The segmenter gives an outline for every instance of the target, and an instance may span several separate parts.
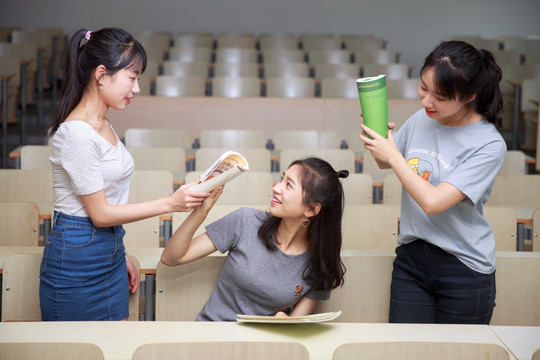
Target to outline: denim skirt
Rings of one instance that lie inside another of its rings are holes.
[[[95,228],[90,218],[67,215],[59,212],[54,212],[53,226],[45,246],[40,271],[40,287],[39,291],[42,321],[74,321],[119,320],[128,318],[129,296],[129,287],[123,242],[124,230],[121,225],[103,228]]]

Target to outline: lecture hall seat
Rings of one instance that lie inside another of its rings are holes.
[[[398,358],[404,360],[425,360],[438,359],[442,360],[467,359],[502,360],[510,359],[509,352],[504,348],[496,344],[443,342],[377,342],[351,343],[340,345],[334,352],[332,360],[367,359],[374,359],[389,360]]]
[[[226,359],[249,360],[253,359],[264,360],[280,360],[284,359],[309,360],[309,354],[307,349],[303,344],[292,342],[277,342],[240,341],[236,342],[206,342],[172,343],[146,344],[136,349],[131,360],[174,360],[183,358],[212,359]]]

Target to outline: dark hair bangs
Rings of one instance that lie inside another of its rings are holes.
[[[436,90],[441,97],[451,100],[456,100],[460,96],[458,89],[461,88],[462,80],[455,77],[455,69],[453,69],[447,61],[442,61],[433,68],[434,74],[434,79]]]
[[[115,73],[124,68],[137,72],[141,74],[145,71],[147,63],[147,58],[146,53],[143,47],[135,39],[135,41],[125,46],[122,56],[112,69],[108,69],[111,74]]]

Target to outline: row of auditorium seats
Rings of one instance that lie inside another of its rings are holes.
[[[343,180],[346,208],[344,218],[344,249],[394,248],[397,237],[402,187],[394,174],[385,175],[381,183],[374,183],[371,174],[353,174]],[[11,189],[0,197],[4,232],[1,243],[8,245],[37,245],[43,242],[50,229],[50,219],[52,211],[52,173],[48,170],[0,170],[0,186]],[[539,186],[540,177],[536,175],[499,175],[496,179],[493,191],[485,209],[485,214],[495,234],[498,250],[525,250],[525,241],[531,242],[526,247],[540,252],[540,244],[537,244],[538,222],[540,199],[536,190]],[[249,171],[228,184],[216,207],[207,220],[216,220],[239,206],[250,206],[265,210],[269,205],[271,189],[276,179],[268,172],[257,172]],[[176,213],[169,216],[158,216],[125,225],[127,232],[126,243],[136,246],[160,247],[164,245],[172,232],[184,220],[186,213]],[[136,170],[132,176],[129,202],[135,203],[167,196],[173,191],[173,176],[171,172]],[[186,182],[195,181],[201,172],[188,172]],[[359,233],[366,234],[365,238],[357,238]]]
[[[336,146],[311,146],[301,147],[300,141],[290,147],[278,141],[276,148],[272,150],[267,148],[251,146],[236,146],[221,144],[217,147],[184,148],[177,146],[126,146],[135,160],[135,170],[164,170],[173,172],[176,181],[181,180],[184,172],[202,172],[210,166],[226,151],[233,150],[242,154],[247,160],[251,170],[258,172],[283,172],[290,163],[297,159],[312,156],[323,158],[331,164],[336,169],[347,170],[351,173],[361,173],[380,176],[391,174],[392,170],[380,170],[369,151],[364,153],[362,148],[349,148],[345,141],[341,141],[340,147]],[[51,169],[50,159],[50,147],[46,145],[27,145],[22,147],[12,156],[17,156],[19,169]],[[523,175],[527,173],[527,158],[523,152],[518,150],[508,150],[499,173],[501,175]],[[322,143],[329,138],[320,140],[319,145],[327,145],[331,142]]]
[[[343,286],[333,290],[329,301],[320,301],[313,312],[322,313],[341,310],[343,314],[334,321],[339,322],[353,322],[384,323],[388,322],[388,314],[392,265],[395,255],[393,251],[343,251],[342,260],[347,270]],[[162,264],[157,256],[152,272],[155,276],[155,321],[193,321],[205,303],[214,287],[226,257],[215,254],[181,266],[172,267]],[[540,271],[540,257],[538,253],[496,252],[497,268],[496,276],[497,286],[497,302],[490,325],[540,326],[540,309],[535,301],[540,295],[540,287],[534,286],[536,274]],[[41,320],[38,301],[39,267],[42,255],[36,252],[14,254],[7,257],[3,263],[3,283],[10,291],[2,291],[2,321],[37,321]],[[131,320],[137,320],[139,294],[133,294],[130,306]],[[132,260],[140,268],[140,260],[132,256]]]
[[[212,341],[190,342],[150,343],[146,342],[135,349],[132,354],[131,360],[175,360],[179,358],[188,358],[194,354],[200,359],[231,358],[239,360],[257,359],[262,360],[274,360],[285,359],[308,360],[312,358],[307,347],[299,342],[287,341],[236,341],[232,342]],[[332,352],[332,360],[345,360],[362,357],[374,359],[383,359],[404,358],[402,354],[422,354],[415,360],[434,359],[472,358],[477,359],[485,357],[490,359],[505,360],[510,360],[508,351],[500,345],[477,342],[467,342],[457,343],[441,341],[415,341],[405,342],[377,341],[348,343],[341,345]],[[38,357],[43,360],[68,360],[76,358],[80,360],[105,360],[105,356],[101,347],[95,344],[74,342],[68,343],[54,342],[50,343],[32,342],[30,343],[6,343],[0,344],[0,356],[6,360],[30,360]],[[540,360],[540,348],[538,354],[534,354],[532,360]]]
[[[262,96],[271,97],[298,98],[320,97],[325,98],[337,98],[358,99],[356,80],[359,76],[347,78],[329,77],[318,81],[311,77],[289,77],[285,78],[277,77],[262,79],[255,77],[215,77],[208,79],[201,76],[194,76],[182,77],[171,75],[158,75],[154,81],[148,78],[142,78],[139,84],[142,95],[153,95],[169,97],[200,96],[215,96],[231,98],[246,97],[258,97]],[[416,99],[418,86],[420,82],[419,78],[402,78],[400,79],[388,79],[386,84],[388,98],[403,99]]]
[[[519,130],[519,134],[513,137],[512,149],[518,149],[518,143],[522,143],[521,148],[532,152],[536,147],[536,122],[534,118],[535,105],[530,102],[535,101],[538,96],[528,90],[532,86],[524,86],[518,89],[524,79],[533,79],[539,71],[533,69],[540,69],[540,65],[536,64],[532,55],[524,64],[516,65],[516,60],[506,61],[507,56],[501,54],[500,62],[509,68],[503,70],[503,87],[507,88],[505,106],[506,110],[505,123],[505,130]],[[189,87],[194,89],[194,93],[188,93],[175,89],[172,96],[197,95],[202,96],[206,95],[234,97],[241,96],[255,96],[268,95],[264,81],[258,85],[254,78],[241,80],[228,78],[231,76],[219,76],[217,83],[199,79],[195,81],[198,85]],[[4,28],[2,34],[3,46],[40,44],[49,59],[50,54],[57,59],[51,62],[58,62],[57,56],[65,44],[64,34],[61,29],[22,29],[16,28]],[[318,86],[317,82],[322,77],[315,73],[311,74],[319,79],[314,78],[316,84],[313,90],[309,84],[306,91],[305,84],[299,86],[305,90],[294,90],[277,90],[271,94],[280,96],[308,96],[340,97],[353,98],[357,97],[354,81],[351,85],[335,78],[342,75],[334,75],[331,80],[327,80],[326,86]],[[514,51],[523,54],[531,54],[536,40],[513,36],[502,36],[495,39],[486,39],[491,42],[496,41],[507,51]],[[370,49],[387,50],[384,42],[372,35],[367,35],[319,36],[324,34],[312,34],[307,42],[317,42],[312,38],[337,38],[341,43],[336,49],[331,45],[332,50],[343,50],[344,41],[354,42],[354,41],[371,43],[375,40],[376,46],[366,46]],[[9,122],[16,122],[17,97],[16,93],[20,83],[20,75],[16,74],[16,63],[13,70],[6,70],[9,74],[14,75],[8,83],[10,88],[7,107]],[[141,37],[154,40],[146,43],[154,45],[162,42],[167,49],[174,47],[174,37],[185,39],[199,36],[195,34],[175,34],[164,32],[153,34],[149,32],[140,32]],[[416,86],[418,79],[407,79],[403,87],[393,84],[388,84],[389,98],[416,98]],[[160,59],[157,66],[149,66],[147,77],[143,77],[141,87],[146,94],[156,93],[156,87],[151,85],[157,76],[162,76],[159,69],[164,62]],[[301,51],[305,49],[299,49],[298,41],[302,36],[290,36],[281,34],[275,38],[294,38],[297,46],[291,49],[285,45],[278,45],[282,42],[287,43],[291,40],[262,40],[275,44],[274,49]],[[31,66],[38,63],[36,51],[31,50],[22,58],[17,58],[17,62],[27,63]],[[40,78],[49,79],[46,72],[54,73],[58,66],[43,66],[43,71],[41,75],[34,75]],[[178,46],[185,48],[196,46],[191,40],[179,40]],[[478,40],[483,39],[478,36],[460,37],[480,47]],[[26,102],[33,101],[31,81],[29,81],[30,85],[26,86],[27,91]],[[264,36],[256,36],[249,34],[248,38],[254,38],[257,44],[257,39],[272,38],[271,33]],[[211,44],[219,37],[212,34],[206,34],[202,36],[211,38]],[[245,38],[245,34],[240,36],[225,36],[225,38]],[[526,115],[525,121],[522,114],[532,111],[532,115]],[[168,41],[157,40],[164,37],[168,37]],[[51,80],[52,85],[56,85],[57,81]],[[351,45],[347,48],[354,49],[358,48]],[[251,83],[251,85],[243,85],[238,83]],[[324,64],[329,67],[337,64]],[[515,107],[516,102],[520,104],[519,108]],[[53,102],[57,98],[53,93]],[[35,69],[28,73],[35,74]],[[267,49],[272,46],[265,47],[263,44],[263,49]],[[20,116],[24,118],[24,110]],[[24,138],[24,130],[20,137]],[[0,67],[4,70],[10,67]],[[299,57],[292,60],[298,61]],[[11,55],[7,54],[12,61]],[[38,101],[40,107],[42,102]],[[306,58],[304,53],[304,63]],[[386,74],[391,77],[391,73]],[[328,40],[322,40],[323,43]],[[1,53],[0,57],[4,57]]]
[[[369,204],[371,188],[367,184],[362,196],[366,199],[365,203],[356,204],[349,200],[345,206],[343,222],[343,249],[358,250],[393,249],[396,245],[399,223],[399,204],[387,203],[379,205]],[[50,221],[46,225],[43,220],[50,218],[52,211],[52,203],[43,203],[37,204],[27,201],[0,201],[0,208],[0,223],[5,230],[0,237],[0,245],[17,246],[37,246],[43,244],[45,235],[50,231]],[[156,217],[143,221],[124,225],[127,232],[125,242],[128,246],[145,247],[162,247],[174,230],[184,221],[188,214],[184,213],[175,213],[170,216]],[[510,203],[502,205],[496,203],[485,206],[485,215],[493,230],[498,251],[515,251],[517,247],[518,221],[516,213]],[[254,207],[264,211],[268,210],[269,204],[251,204],[241,205],[233,204],[226,199],[218,203],[202,225],[197,230],[196,234],[202,233],[205,226],[242,206]],[[534,251],[540,251],[537,241],[540,223],[540,210],[536,210],[532,215],[531,224],[532,238],[530,248]],[[233,197],[228,195],[235,193],[226,191],[224,197]],[[348,185],[345,191],[350,190]]]

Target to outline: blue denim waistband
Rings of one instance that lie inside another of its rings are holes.
[[[109,227],[96,228],[90,217],[85,217],[70,215],[58,211],[54,211],[53,222],[53,227],[59,223],[68,225],[74,227],[86,229],[90,229],[95,228],[101,230],[110,230],[114,231],[122,227],[122,225],[118,225]]]

